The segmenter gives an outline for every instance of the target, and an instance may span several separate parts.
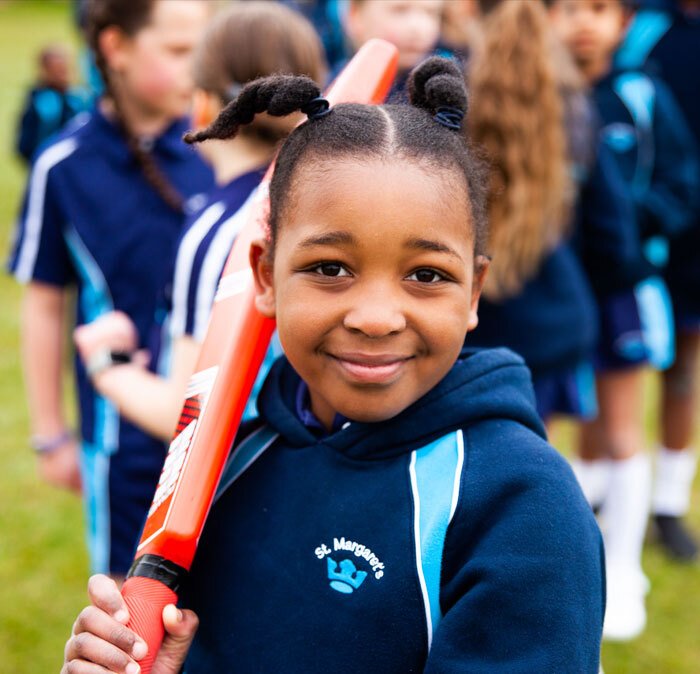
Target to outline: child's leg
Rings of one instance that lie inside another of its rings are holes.
[[[681,518],[687,513],[696,463],[696,458],[691,447],[693,434],[694,416],[697,412],[697,382],[698,354],[700,350],[700,331],[679,331],[677,335],[676,359],[672,367],[662,374],[662,447],[658,453],[653,501],[653,510],[662,543],[673,556],[685,560],[695,559],[698,554],[698,546],[682,523]]]
[[[608,576],[608,605],[605,622],[604,635],[609,639],[625,640],[633,638],[643,631],[646,620],[644,601],[647,585],[641,566],[642,547],[648,518],[651,482],[649,461],[641,451],[644,443],[642,417],[642,368],[636,367],[599,374],[597,382],[599,417],[588,425],[582,434],[582,453],[586,457],[606,455],[610,458],[607,489],[600,512],[606,551],[606,564]]]
[[[612,464],[607,449],[607,442],[603,425],[599,420],[582,423],[579,434],[578,458],[571,461],[572,467],[583,492],[591,507],[596,511],[600,508],[608,491]]]

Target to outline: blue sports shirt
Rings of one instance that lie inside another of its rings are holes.
[[[38,155],[31,171],[9,262],[10,271],[23,283],[38,282],[59,287],[76,285],[78,294],[76,323],[81,325],[113,309],[124,311],[135,323],[143,348],[155,313],[157,295],[165,282],[174,244],[182,226],[183,216],[169,208],[144,178],[119,129],[95,108],[90,114],[80,115]],[[140,445],[149,441],[139,429],[119,418],[114,406],[95,392],[87,377],[82,363],[77,358],[76,368],[83,440],[101,451],[112,453],[124,445]],[[212,184],[212,174],[195,152],[180,140],[189,123],[184,119],[175,122],[153,141],[152,154],[159,167],[183,196],[189,197],[208,190]]]

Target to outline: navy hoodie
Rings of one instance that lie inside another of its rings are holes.
[[[692,137],[681,112],[667,87],[660,81],[638,71],[612,71],[596,83],[592,93],[603,122],[602,139],[614,154],[618,166],[633,195],[640,235],[649,250],[648,259],[662,267],[665,260],[653,258],[653,243],[660,244],[684,231],[691,225],[696,207],[698,182],[698,164]]]
[[[198,612],[201,623],[184,670],[188,674],[239,672],[371,672],[375,674],[420,672],[597,673],[605,596],[602,543],[597,525],[565,460],[544,440],[544,430],[535,410],[529,374],[522,360],[507,350],[464,352],[451,371],[433,390],[394,418],[381,423],[350,422],[328,436],[302,424],[295,410],[300,378],[283,358],[275,364],[258,399],[263,426],[239,444],[232,454],[203,534],[182,603]]]

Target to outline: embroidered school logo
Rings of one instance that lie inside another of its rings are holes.
[[[330,557],[327,558],[328,577],[331,588],[345,594],[350,594],[361,586],[368,574],[364,571],[357,570],[351,559],[344,559],[338,564]],[[336,571],[339,566],[340,572]]]
[[[371,572],[378,581],[384,574],[384,565],[374,552],[363,544],[342,537],[333,539],[333,544],[332,548],[324,544],[317,547],[314,553],[319,560],[327,559],[327,576],[330,587],[334,590],[344,594],[351,594],[360,587]],[[357,567],[356,562],[361,565],[365,561],[369,568],[369,572]],[[343,553],[351,553],[356,559],[355,561],[347,557],[340,559]]]

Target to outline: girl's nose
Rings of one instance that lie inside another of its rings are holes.
[[[387,292],[375,289],[358,296],[353,305],[345,314],[343,322],[345,328],[354,332],[359,332],[370,338],[378,338],[399,333],[406,328],[406,319],[403,309],[397,299]]]

